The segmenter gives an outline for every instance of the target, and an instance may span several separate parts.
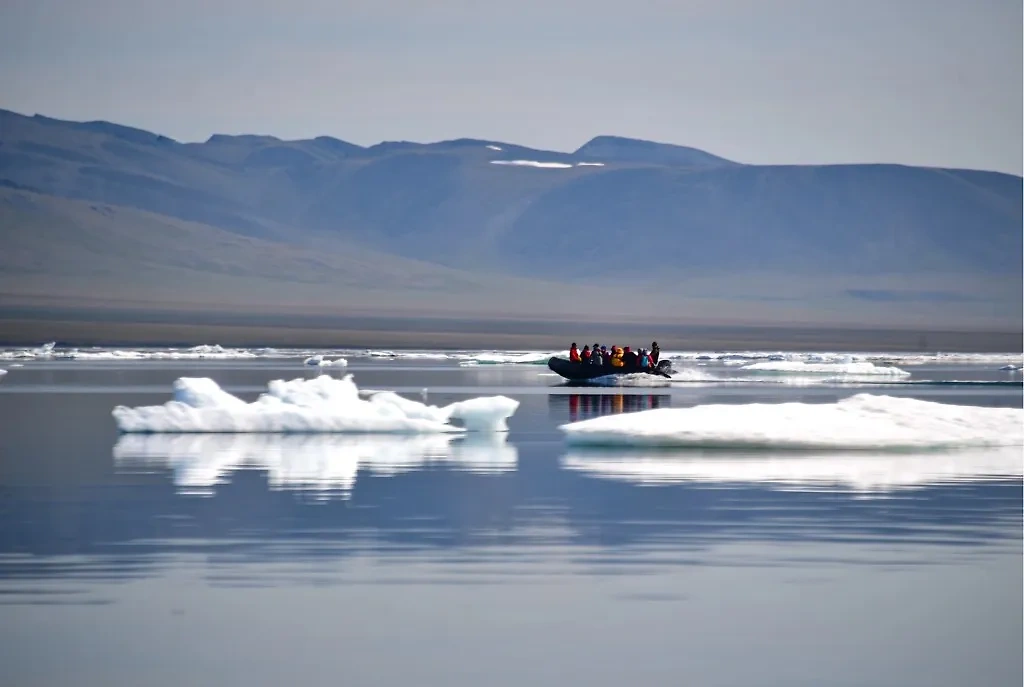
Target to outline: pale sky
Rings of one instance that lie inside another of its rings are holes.
[[[746,163],[888,162],[1022,172],[1022,25],[1021,0],[599,0],[172,0],[0,0],[0,108],[67,119],[104,119],[161,133],[183,141],[204,140],[213,133],[259,133],[294,139],[328,135],[365,145],[385,140],[433,141],[461,137],[492,139],[557,150],[572,150],[598,134],[613,134],[688,145]]]

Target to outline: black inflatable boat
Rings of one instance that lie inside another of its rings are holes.
[[[623,367],[615,367],[607,365],[594,365],[583,363],[574,363],[567,359],[558,357],[551,357],[548,362],[549,369],[570,381],[586,381],[606,376],[642,373],[669,378],[672,370],[671,362],[667,360],[661,360],[655,368]]]

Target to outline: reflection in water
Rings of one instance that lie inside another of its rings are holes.
[[[438,463],[448,463],[467,472],[499,472],[515,470],[517,459],[516,448],[508,444],[505,433],[471,434],[455,441],[450,435],[415,435],[411,436],[318,434],[127,434],[120,437],[113,450],[116,465],[123,470],[171,468],[178,492],[210,494],[234,472],[245,469],[266,471],[269,489],[313,492],[323,498],[349,498],[360,471],[380,475],[392,475]]]
[[[742,452],[723,450],[658,451],[603,448],[573,448],[562,459],[563,467],[599,477],[641,484],[698,483],[736,484],[773,484],[792,489],[813,488],[835,488],[867,493],[882,492],[911,487],[1016,478],[1024,476],[1020,447],[990,447],[948,451],[923,451],[911,453],[828,452]]]
[[[670,405],[670,397],[666,394],[644,394],[573,393],[569,394],[551,394],[548,399],[551,406],[557,408],[568,408],[570,421],[574,422],[604,415],[650,410]]]

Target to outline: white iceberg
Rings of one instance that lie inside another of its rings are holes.
[[[503,149],[499,146],[491,144],[490,144],[485,147],[491,150],[497,151],[501,151]]]
[[[936,484],[1024,477],[1020,449],[1016,447],[986,447],[947,452],[921,452],[903,453],[881,452],[788,453],[693,451],[678,454],[625,452],[606,449],[573,449],[562,460],[562,467],[596,477],[644,485],[688,483],[735,484],[768,484],[786,488],[831,488],[850,489],[861,492],[882,492]]]
[[[667,408],[596,418],[560,426],[569,445],[602,446],[778,449],[897,450],[986,446],[1023,446],[1024,442],[1024,409],[963,406],[869,394],[860,394],[832,403],[812,404],[802,403],[707,405],[686,408]]]
[[[517,469],[517,452],[503,434],[469,435],[456,442],[451,434],[399,436],[392,435],[279,434],[127,434],[120,437],[113,450],[115,462],[120,469],[149,471],[167,469],[172,471],[175,485],[181,493],[212,494],[216,486],[227,481],[232,473],[242,470],[266,471],[269,487],[273,490],[313,492],[323,496],[335,493],[345,497],[353,490],[359,473],[390,476],[436,464],[446,465],[461,471],[477,473],[499,473]]]
[[[454,403],[440,408],[409,400],[390,392],[378,392],[363,400],[350,374],[340,379],[322,375],[314,379],[274,380],[268,383],[268,391],[250,404],[223,390],[210,378],[179,378],[174,384],[172,400],[160,406],[116,407],[111,411],[121,432],[332,432],[369,433],[456,433],[465,431],[502,432],[508,429],[506,421],[518,408],[519,402],[504,396],[480,397]]]

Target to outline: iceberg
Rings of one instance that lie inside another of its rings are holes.
[[[697,406],[688,408],[665,408],[590,419],[560,426],[569,445],[584,446],[723,448],[825,450],[903,450],[993,446],[1012,446],[1020,448],[1024,443],[1024,409],[959,406],[914,399],[867,394],[858,394],[834,403],[722,404]]]
[[[173,399],[162,405],[134,407],[118,406],[111,412],[121,432],[160,432],[173,433],[198,432],[316,432],[416,434],[423,433],[499,432],[508,431],[506,420],[518,410],[519,402],[504,396],[480,397],[457,402],[440,408],[407,399],[388,391],[375,392],[364,400],[350,374],[341,379],[321,375],[313,379],[273,380],[268,383],[268,390],[250,404],[225,391],[210,378],[180,378],[173,384]]]
[[[359,474],[391,476],[437,464],[472,473],[489,474],[516,470],[517,452],[503,434],[469,435],[457,442],[452,434],[405,435],[265,434],[124,434],[112,449],[118,469],[138,471],[171,470],[176,489],[183,493],[212,494],[216,486],[229,480],[231,474],[241,470],[261,470],[266,472],[269,488],[275,490],[313,492],[325,497],[333,493],[346,497],[353,489]]]
[[[597,477],[641,485],[658,485],[688,483],[724,484],[767,484],[793,489],[839,488],[863,492],[884,492],[944,483],[973,482],[1024,477],[1020,448],[1014,447],[988,447],[949,452],[916,452],[906,453],[876,452],[813,452],[789,453],[690,451],[680,454],[580,448],[571,450],[561,459],[564,468]]]

